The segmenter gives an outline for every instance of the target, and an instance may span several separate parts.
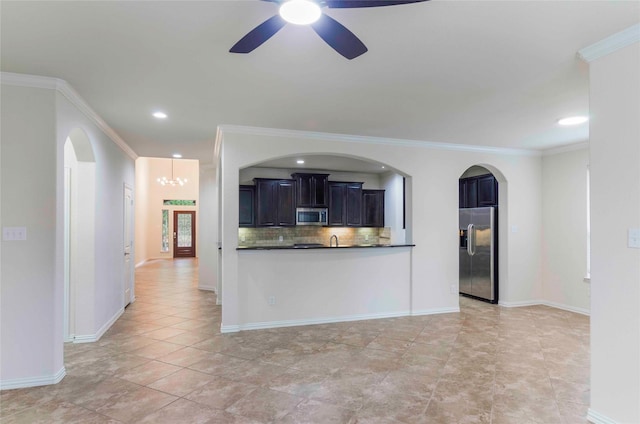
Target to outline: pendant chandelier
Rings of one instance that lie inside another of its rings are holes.
[[[168,178],[164,176],[160,178],[157,179],[157,182],[161,184],[163,186],[184,186],[184,185],[188,180],[185,178],[183,179],[179,177],[174,177],[174,161],[172,158],[171,163],[171,179],[168,179]]]

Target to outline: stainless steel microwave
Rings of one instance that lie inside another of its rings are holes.
[[[323,226],[328,224],[328,208],[296,208],[296,225],[312,225]]]

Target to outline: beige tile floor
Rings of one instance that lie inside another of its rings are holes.
[[[585,423],[589,399],[589,318],[572,313],[542,306],[507,309],[461,297],[461,313],[376,320],[220,334],[221,308],[215,304],[215,294],[197,290],[197,261],[189,259],[154,261],[136,270],[136,300],[98,343],[65,345],[66,378],[58,385],[0,392],[0,423],[30,423],[337,423],[480,423],[551,424]]]

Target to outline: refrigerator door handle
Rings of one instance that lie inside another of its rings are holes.
[[[468,237],[467,242],[467,252],[469,256],[473,256],[475,253],[475,231],[474,226],[473,224],[469,224],[467,228],[467,233]]]

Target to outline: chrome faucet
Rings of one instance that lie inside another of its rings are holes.
[[[330,237],[330,247],[332,247],[332,243],[334,238],[335,238],[336,246],[337,248],[339,244],[337,235],[335,235],[335,234]]]

